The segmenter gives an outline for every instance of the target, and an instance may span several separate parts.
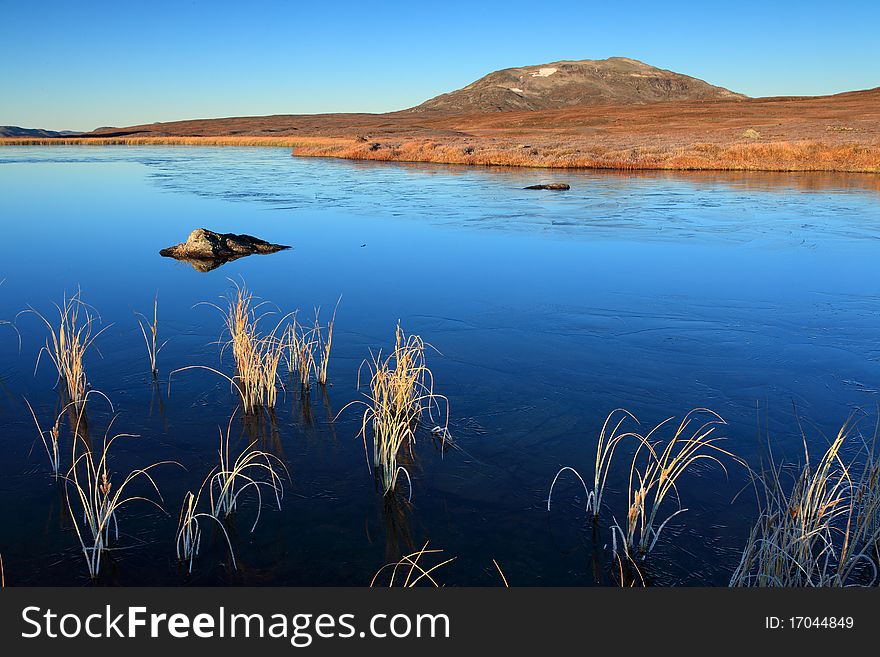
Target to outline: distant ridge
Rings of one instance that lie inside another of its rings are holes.
[[[654,67],[634,59],[613,57],[602,60],[559,61],[540,65],[503,69],[489,74],[461,89],[437,96],[410,110],[415,112],[440,111],[447,113],[496,112],[555,109],[581,105],[612,104],[642,104],[666,101],[730,100],[747,98],[742,95],[693,77]]]
[[[81,133],[73,131],[56,131],[41,129],[32,129],[15,126],[0,126],[0,137],[59,137],[79,135]]]

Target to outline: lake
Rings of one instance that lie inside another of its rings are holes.
[[[91,397],[87,414],[92,435],[103,435],[113,414],[112,433],[137,434],[114,444],[110,469],[120,474],[161,460],[177,461],[152,470],[166,510],[133,502],[119,513],[119,537],[104,561],[99,585],[368,585],[377,569],[429,543],[451,561],[436,577],[448,586],[498,586],[496,560],[512,586],[614,584],[610,526],[626,514],[628,465],[623,457],[611,470],[603,515],[594,527],[584,510],[584,491],[573,477],[561,476],[547,511],[549,485],[561,466],[572,466],[591,479],[597,436],[609,411],[625,407],[647,428],[695,408],[710,408],[725,419],[723,448],[756,465],[769,439],[778,457],[803,461],[802,433],[817,451],[854,412],[871,434],[880,386],[878,239],[880,235],[880,187],[875,176],[809,173],[638,173],[478,168],[292,158],[288,149],[156,147],[0,147],[0,210],[4,241],[0,275],[0,324],[0,546],[8,582],[20,585],[88,585],[89,576],[67,507],[64,484],[54,481],[25,398],[46,428],[61,408],[55,370],[45,356],[34,370],[49,331],[28,307],[45,314],[78,289],[106,328],[85,361],[89,383],[114,403]],[[218,437],[239,402],[224,379],[205,370],[170,371],[199,364],[233,374],[229,353],[220,360],[222,317],[213,307],[237,282],[282,311],[329,317],[338,302],[327,388],[313,387],[308,398],[286,377],[274,415],[232,422],[233,443],[240,448],[255,440],[289,469],[280,511],[266,492],[255,530],[256,496],[247,494],[226,527],[238,565],[233,570],[223,540],[209,527],[190,574],[175,558],[175,539],[183,494],[197,489],[217,461]],[[359,434],[362,409],[344,406],[358,397],[358,368],[371,353],[392,349],[398,320],[406,332],[424,337],[437,391],[449,398],[449,445],[420,435],[408,470],[413,489],[390,500],[377,489]],[[682,476],[679,491],[684,511],[669,522],[643,569],[651,584],[726,585],[757,515],[746,469],[725,458],[726,471],[708,462]],[[293,249],[236,260],[206,273],[157,253],[199,228],[254,235]],[[135,312],[150,313],[157,294],[161,350],[154,384]],[[525,191],[525,185],[567,181],[569,192]],[[70,441],[62,440],[62,458],[70,461]]]

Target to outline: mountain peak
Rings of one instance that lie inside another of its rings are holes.
[[[435,97],[414,108],[413,111],[442,111],[446,113],[458,113],[554,109],[578,105],[615,104],[640,104],[677,100],[713,100],[746,98],[744,96],[693,77],[654,67],[634,59],[623,57],[613,57],[603,60],[564,60],[544,64],[504,69],[489,74],[461,89]]]

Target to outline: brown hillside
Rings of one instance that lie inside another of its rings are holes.
[[[459,90],[437,96],[416,107],[412,111],[439,111],[450,113],[498,112],[554,109],[579,105],[640,104],[666,101],[740,99],[746,97],[723,88],[711,85],[699,79],[651,66],[633,59],[614,57],[603,60],[560,61],[542,65],[505,69],[491,73]]]

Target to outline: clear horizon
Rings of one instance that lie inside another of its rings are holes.
[[[416,105],[431,97],[462,87],[495,70],[568,59],[602,59],[612,56],[630,57],[751,96],[822,95],[880,86],[879,4],[860,1],[837,3],[831,13],[826,2],[742,2],[735,6],[712,7],[688,3],[630,3],[614,6],[568,2],[557,3],[552,10],[538,11],[533,3],[511,2],[463,3],[446,3],[442,9],[393,1],[370,6],[342,1],[331,5],[256,1],[243,7],[235,3],[194,1],[184,5],[164,0],[122,9],[114,2],[88,2],[73,7],[59,2],[12,3],[2,0],[0,87],[3,91],[0,124],[55,130],[90,130],[98,127],[229,116],[393,111]]]

